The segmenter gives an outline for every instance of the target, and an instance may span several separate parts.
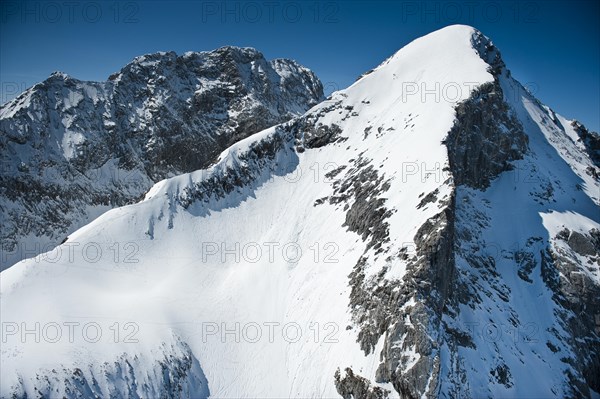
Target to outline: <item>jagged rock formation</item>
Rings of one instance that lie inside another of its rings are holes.
[[[339,370],[336,371],[335,376],[335,383],[338,393],[345,399],[359,398],[370,399],[382,399],[387,398],[390,392],[377,386],[372,386],[368,379],[355,375],[351,369],[347,368],[344,372],[343,378]]]
[[[527,148],[528,139],[520,123],[504,100],[502,90],[498,83],[490,83],[482,86],[475,90],[470,99],[458,105],[456,109],[457,121],[450,132],[446,141],[451,171],[456,185],[465,185],[476,188],[489,188],[490,181],[500,173],[512,169],[511,162],[522,158]]]
[[[576,121],[572,121],[571,125],[579,137],[578,141],[583,145],[589,157],[593,161],[596,168],[600,168],[600,135],[596,132],[590,131],[583,126],[580,122]],[[597,171],[594,177],[598,178]],[[595,170],[592,167],[591,170]]]
[[[223,150],[242,138],[301,114],[323,99],[323,86],[312,72],[293,61],[281,59],[267,61],[260,52],[250,48],[225,47],[209,52],[190,52],[179,56],[173,52],[150,54],[138,57],[104,82],[84,82],[57,72],[0,108],[0,144],[2,169],[0,199],[2,254],[0,270],[23,258],[50,250],[74,230],[110,208],[136,202],[156,182],[165,178],[208,167]]]

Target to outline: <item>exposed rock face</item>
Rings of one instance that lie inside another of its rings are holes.
[[[572,125],[579,136],[581,142],[584,146],[589,156],[594,163],[596,167],[600,168],[600,135],[596,132],[590,131],[583,125],[577,121],[573,121]]]
[[[281,59],[267,61],[260,52],[250,48],[224,47],[211,52],[187,53],[178,57],[174,52],[150,54],[136,58],[106,82],[83,82],[57,72],[1,107],[0,114],[1,185],[0,198],[2,254],[0,270],[19,260],[51,249],[76,228],[108,209],[137,201],[156,182],[167,177],[207,167],[231,144],[254,133],[303,113],[324,98],[322,85],[312,72],[292,61]]]
[[[592,256],[600,254],[600,248],[597,242],[597,238],[598,230],[590,230],[590,236],[584,235],[573,230],[568,237],[568,245],[577,253],[584,256]]]
[[[264,170],[268,170],[272,173],[283,173],[287,167],[292,166],[281,161],[281,167],[276,161],[284,154],[293,154],[293,149],[285,145],[294,137],[285,126],[276,128],[277,133],[272,136],[252,144],[248,151],[242,153],[237,156],[235,167],[220,169],[210,177],[190,187],[186,187],[175,200],[186,209],[196,201],[207,202],[212,199],[217,200],[224,198],[232,192],[245,186],[262,184],[261,175]]]
[[[453,251],[454,217],[452,213],[453,198],[446,209],[423,225],[414,237],[417,251],[415,260],[409,263],[401,291],[405,293],[407,301],[410,296],[417,302],[414,306],[406,306],[399,319],[393,323],[384,347],[382,362],[379,369],[379,377],[384,381],[391,381],[397,391],[403,393],[408,397],[419,397],[423,393],[434,394],[438,388],[437,381],[439,374],[440,361],[439,344],[440,338],[430,333],[440,330],[443,313],[450,296],[454,274],[454,255]],[[412,348],[420,355],[415,365],[404,373],[397,373],[398,363],[405,361],[403,353]],[[394,342],[404,342],[400,349]],[[405,323],[406,318],[412,323]]]
[[[585,384],[574,375],[570,374],[575,393],[585,396],[589,396],[589,390],[588,386],[596,391],[600,390],[600,351],[589,347],[596,348],[600,342],[600,287],[585,273],[581,269],[581,259],[586,262],[588,266],[600,266],[600,232],[595,228],[585,234],[565,229],[558,234],[551,247],[547,249],[547,254],[545,258],[545,281],[553,291],[553,299],[562,306],[556,310],[560,318],[562,327],[566,329],[575,339],[572,344],[575,353],[571,358],[565,358],[565,362],[577,369],[585,379]]]
[[[498,83],[481,86],[474,92],[469,100],[458,105],[456,109],[457,118],[454,126],[450,132],[446,142],[450,165],[456,185],[465,185],[476,188],[485,188],[489,186],[489,182],[500,173],[511,169],[511,161],[521,159],[527,148],[528,139],[520,123],[504,100],[502,90]]]
[[[483,34],[479,33],[474,35],[472,40],[473,46],[480,56],[489,66],[488,71],[494,75],[494,83],[485,84],[474,90],[469,99],[457,105],[456,110],[456,121],[445,142],[448,149],[449,164],[456,185],[465,185],[470,187],[484,189],[488,187],[491,179],[512,168],[511,162],[522,158],[527,149],[528,139],[519,120],[505,100],[498,78],[503,73],[510,76],[501,57],[499,50]]]

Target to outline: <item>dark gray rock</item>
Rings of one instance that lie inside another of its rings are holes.
[[[600,287],[588,276],[581,272],[579,262],[569,253],[557,248],[549,248],[543,258],[542,269],[542,275],[546,284],[553,291],[553,298],[557,305],[557,314],[563,328],[568,331],[572,339],[570,346],[575,356],[563,359],[570,364],[572,368],[582,375],[585,381],[569,373],[573,388],[577,395],[589,397],[589,387],[597,392],[600,388],[600,336]],[[592,230],[589,237],[575,232],[571,232],[568,239],[569,246],[580,255],[587,256],[593,261],[598,262],[598,258],[590,255],[598,254],[597,230]],[[571,247],[571,242],[575,243],[575,248]],[[589,250],[592,254],[584,255]]]
[[[567,242],[570,247],[576,252],[581,255],[585,256],[589,256],[593,255],[600,254],[600,247],[594,244],[590,236],[586,236],[582,234],[575,231],[572,231],[569,236]]]
[[[577,121],[573,121],[571,124],[579,136],[580,143],[581,141],[585,147],[586,151],[596,167],[596,168],[600,168],[600,135],[596,132],[590,131],[583,125]],[[593,169],[591,173],[596,174],[599,172]]]
[[[504,100],[502,90],[498,83],[488,83],[479,87],[468,100],[458,105],[456,109],[456,121],[445,142],[448,149],[449,162],[456,185],[465,185],[476,188],[484,189],[488,187],[491,180],[503,172],[511,169],[511,161],[521,159],[527,150],[528,138],[518,120]]]
[[[336,389],[343,399],[383,399],[388,397],[389,391],[383,389],[377,386],[372,386],[369,380],[354,373],[351,368],[346,368],[344,377],[342,377],[339,368],[335,373],[334,377]]]

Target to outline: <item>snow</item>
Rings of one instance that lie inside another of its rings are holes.
[[[63,154],[66,159],[74,158],[77,154],[76,153],[77,146],[83,144],[85,141],[85,137],[83,134],[76,132],[67,132],[63,135],[62,142]]]

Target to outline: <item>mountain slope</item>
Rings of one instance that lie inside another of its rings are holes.
[[[22,259],[48,251],[65,239],[68,234],[108,209],[137,201],[156,182],[168,177],[206,167],[227,147],[242,138],[303,113],[323,98],[322,85],[312,72],[290,60],[279,59],[267,61],[260,52],[250,48],[225,47],[209,52],[189,52],[178,57],[174,52],[149,54],[137,58],[103,83],[80,81],[61,73],[55,73],[45,81],[32,87],[0,108],[0,147],[2,154],[0,209],[3,224],[1,270]]]
[[[2,318],[13,323],[2,353],[2,395],[32,395],[36,390],[78,396],[64,387],[79,380],[95,394],[144,395],[150,387],[164,386],[219,397],[533,397],[594,396],[598,391],[598,329],[599,183],[589,144],[597,136],[571,123],[538,102],[511,77],[494,45],[478,31],[466,26],[450,26],[412,42],[359,81],[295,119],[256,134],[229,147],[212,167],[160,181],[139,203],[111,210],[76,232],[52,253],[20,263],[1,273]],[[93,323],[104,333],[97,343],[81,332],[53,343],[46,337],[36,342],[22,331],[42,326]],[[103,371],[97,366],[116,367],[127,359],[130,375],[147,377],[114,378],[115,371]],[[174,362],[163,364],[164,380],[155,378],[156,364],[167,358]],[[114,329],[123,332],[126,322],[131,340],[115,339]],[[165,396],[178,397],[170,389]]]

